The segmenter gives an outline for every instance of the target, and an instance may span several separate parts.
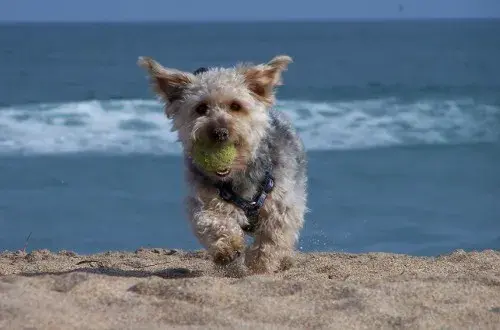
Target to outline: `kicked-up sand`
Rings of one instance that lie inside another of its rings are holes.
[[[243,276],[234,269],[219,269],[213,266],[205,252],[188,252],[158,249],[141,249],[133,253],[108,252],[94,255],[80,255],[65,251],[54,253],[44,250],[30,252],[5,252],[0,255],[0,329],[249,329],[500,329],[500,252],[489,250],[478,252],[457,251],[449,255],[432,258],[380,253],[360,254],[330,253],[298,253],[293,267],[276,274]]]

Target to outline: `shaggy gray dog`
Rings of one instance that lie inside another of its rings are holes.
[[[150,57],[140,57],[137,63],[148,71],[154,90],[165,103],[165,115],[170,119],[183,147],[186,165],[186,176],[190,189],[187,206],[190,221],[197,238],[207,249],[216,264],[226,265],[241,257],[252,272],[263,273],[276,271],[290,260],[304,222],[307,196],[306,156],[303,145],[292,126],[281,113],[273,109],[276,86],[281,85],[281,74],[292,60],[287,56],[277,56],[267,63],[256,65],[238,65],[232,68],[214,68],[197,70],[194,74],[164,67]],[[237,156],[229,168],[216,172],[210,172],[194,164],[191,158],[194,142],[199,139],[208,140],[215,144],[231,142],[236,146]],[[254,238],[252,244],[245,248],[245,233]]]

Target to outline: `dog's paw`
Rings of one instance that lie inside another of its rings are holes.
[[[288,255],[286,256],[285,256],[281,259],[279,267],[277,271],[286,271],[290,269],[294,266],[295,262],[294,258],[292,256]]]
[[[293,255],[289,255],[280,253],[269,253],[269,248],[266,252],[259,249],[248,249],[245,256],[245,263],[248,268],[252,273],[259,274],[268,274],[286,271],[293,267],[294,263]]]
[[[226,265],[232,262],[241,256],[244,249],[244,241],[242,237],[238,236],[232,236],[227,238],[221,239],[216,243],[212,249],[212,253],[214,262],[218,265]]]
[[[266,262],[261,259],[254,259],[245,263],[247,267],[252,274],[271,274],[272,272],[272,267]]]
[[[273,266],[272,261],[267,255],[258,250],[247,251],[245,258],[245,263],[248,268],[252,273],[257,274],[265,274],[272,273]]]

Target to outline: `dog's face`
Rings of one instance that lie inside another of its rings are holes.
[[[138,64],[146,69],[149,73],[154,90],[165,103],[165,113],[173,122],[173,130],[177,131],[185,152],[190,153],[194,142],[200,139],[214,143],[222,143],[231,142],[235,144],[238,154],[234,163],[228,173],[219,173],[218,177],[224,177],[235,171],[244,169],[247,162],[253,158],[259,144],[269,125],[268,110],[274,103],[275,87],[281,83],[281,75],[291,61],[289,56],[277,56],[267,63],[253,66],[249,65],[240,65],[233,68],[214,68],[196,75],[186,72],[165,68],[151,58],[141,57]]]

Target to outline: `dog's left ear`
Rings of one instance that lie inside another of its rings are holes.
[[[281,55],[275,57],[265,65],[269,68],[264,71],[265,73],[271,81],[271,84],[274,86],[281,85],[282,81],[281,78],[282,72],[286,70],[289,64],[293,62],[291,57],[286,55]]]
[[[268,103],[272,103],[274,100],[274,88],[277,86],[282,84],[282,72],[286,70],[288,66],[292,61],[292,58],[286,55],[275,56],[270,62],[247,68],[244,71],[245,78],[250,90],[257,96]]]

